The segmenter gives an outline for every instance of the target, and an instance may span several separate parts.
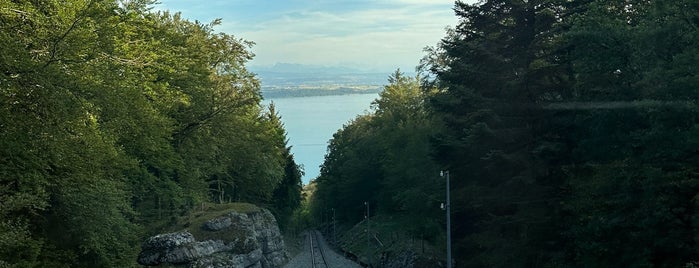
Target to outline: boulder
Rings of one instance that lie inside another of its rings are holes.
[[[219,231],[227,228],[231,226],[232,224],[231,218],[227,217],[221,217],[219,218],[212,219],[204,223],[203,228],[210,231]]]
[[[190,228],[198,228],[197,233],[201,237],[196,237],[188,230],[171,233],[161,234],[148,238],[143,244],[138,259],[139,264],[151,266],[166,264],[197,268],[251,267],[270,268],[282,267],[289,259],[284,243],[275,219],[267,209],[260,209],[256,211],[244,212],[230,211],[221,216],[207,220],[200,226],[190,226]]]

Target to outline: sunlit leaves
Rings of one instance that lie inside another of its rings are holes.
[[[109,267],[131,266],[143,225],[151,233],[200,201],[243,201],[267,203],[282,179],[287,161],[285,138],[280,125],[265,115],[260,106],[259,82],[244,66],[253,57],[249,50],[252,43],[226,34],[214,33],[213,28],[219,21],[208,24],[186,21],[178,13],[150,12],[151,0],[116,1],[104,0],[74,0],[68,1],[0,1],[0,146],[0,261],[0,265],[38,266]],[[218,178],[231,188],[223,198],[215,199],[209,183]]]

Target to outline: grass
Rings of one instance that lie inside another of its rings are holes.
[[[261,212],[260,208],[252,204],[246,203],[226,203],[222,204],[208,203],[203,203],[186,215],[178,219],[174,226],[168,229],[172,232],[180,231],[186,229],[195,237],[197,241],[202,241],[211,239],[216,240],[232,241],[238,238],[246,236],[243,232],[236,232],[229,229],[218,231],[208,231],[203,229],[202,227],[206,221],[223,216],[233,211],[240,213],[248,213]]]
[[[285,246],[289,255],[289,256],[293,257],[299,254],[303,251],[303,246],[304,238],[305,237],[300,234],[293,234],[290,232],[285,232],[283,235],[283,239],[285,243]]]
[[[379,259],[382,253],[397,253],[409,250],[424,256],[428,256],[434,258],[444,258],[442,250],[436,248],[423,238],[433,234],[416,235],[412,235],[406,232],[401,221],[407,219],[402,219],[380,215],[370,218],[370,229],[371,235],[369,238],[370,250],[372,263],[376,263]],[[363,263],[368,261],[366,226],[366,221],[362,221],[354,226],[338,235],[340,242],[340,247],[349,252],[356,255]]]

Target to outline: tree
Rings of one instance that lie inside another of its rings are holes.
[[[303,171],[301,167],[294,161],[294,157],[291,153],[291,146],[287,146],[288,140],[281,119],[276,110],[274,103],[270,103],[267,114],[271,125],[277,132],[277,138],[281,138],[279,145],[284,147],[282,154],[284,158],[284,171],[283,178],[276,187],[272,195],[272,201],[271,206],[281,230],[286,230],[292,219],[292,215],[296,210],[300,208],[302,200],[302,181]]]
[[[694,142],[696,119],[695,91],[686,82],[695,79],[685,60],[692,59],[695,18],[682,10],[691,10],[697,6],[683,2],[673,4],[638,1],[607,2],[603,1],[484,1],[476,5],[457,4],[456,13],[463,20],[423,62],[435,78],[430,82],[441,90],[429,101],[435,114],[446,127],[435,136],[439,162],[450,170],[455,182],[455,202],[466,205],[454,215],[467,223],[456,227],[457,250],[470,266],[503,266],[515,263],[519,266],[679,266],[696,259],[692,234],[695,189],[693,171],[694,155],[685,146]],[[677,46],[656,40],[680,40]]]
[[[423,68],[428,68],[435,75],[432,84],[441,90],[430,99],[430,106],[445,128],[435,135],[437,162],[451,172],[454,197],[454,214],[455,222],[464,222],[454,227],[456,256],[468,266],[531,266],[554,265],[562,260],[561,245],[566,244],[557,234],[563,226],[559,225],[560,208],[556,205],[565,181],[560,178],[561,171],[554,163],[566,161],[567,141],[556,130],[566,127],[553,117],[555,113],[543,108],[547,102],[564,100],[570,96],[569,83],[571,77],[560,42],[565,28],[564,19],[573,8],[565,1],[506,1],[486,1],[473,5],[457,2],[455,10],[460,22],[430,55],[423,60]]]
[[[694,175],[696,157],[692,150],[696,134],[697,114],[695,102],[697,91],[684,82],[694,79],[686,61],[696,48],[688,43],[696,37],[696,29],[691,26],[694,19],[686,13],[697,9],[696,5],[680,2],[670,4],[639,1],[627,1],[623,3],[594,2],[586,13],[577,20],[570,33],[571,43],[575,44],[573,66],[579,77],[575,84],[579,99],[597,102],[625,101],[626,105],[618,105],[601,109],[577,111],[575,119],[580,126],[573,132],[578,144],[574,150],[575,164],[568,168],[573,175],[570,182],[571,196],[566,202],[573,223],[567,233],[575,242],[571,251],[577,264],[599,266],[627,265],[636,266],[681,266],[697,259],[693,232],[697,176]],[[671,47],[659,40],[674,40]],[[602,57],[590,55],[591,50]]]
[[[398,70],[388,78],[389,83],[373,103],[374,113],[361,116],[350,122],[334,135],[330,143],[317,183],[318,187],[313,200],[314,211],[317,215],[329,208],[342,208],[336,215],[341,222],[353,223],[359,220],[365,208],[362,204],[367,200],[377,213],[401,219],[401,224],[410,235],[423,236],[434,241],[440,232],[439,202],[444,196],[437,178],[439,169],[431,159],[430,139],[434,126],[425,105],[425,98],[431,92],[425,92],[420,88],[419,78],[408,77]]]
[[[123,161],[110,139],[100,133],[97,122],[98,111],[78,93],[86,89],[86,77],[77,76],[73,68],[90,60],[89,46],[79,43],[91,39],[97,22],[106,19],[113,6],[106,2],[93,1],[80,3],[76,2],[74,8],[66,8],[54,1],[36,2],[17,1],[12,3],[3,3],[2,32],[3,54],[11,57],[2,57],[3,82],[2,106],[7,115],[3,117],[2,125],[15,127],[4,128],[1,135],[8,140],[9,145],[2,153],[3,162],[2,167],[2,201],[10,206],[1,213],[7,217],[3,223],[3,236],[16,237],[17,241],[3,241],[3,263],[11,265],[34,266],[55,266],[61,263],[73,263],[85,266],[113,266],[130,260],[138,227],[128,220],[132,215],[125,181],[118,166],[111,165]]]
[[[218,20],[206,25],[185,20],[178,14],[150,11],[151,0],[120,1],[106,0],[72,0],[68,1],[0,1],[0,146],[0,266],[41,267],[122,267],[134,264],[138,242],[145,233],[153,233],[200,202],[240,200],[268,204],[284,173],[284,165],[295,165],[287,150],[282,127],[276,118],[264,113],[260,104],[259,82],[244,66],[253,56],[248,50],[252,43],[226,34],[212,32]],[[219,179],[227,188],[216,200],[208,183]]]
[[[359,116],[347,124],[340,130],[334,134],[328,145],[328,150],[321,168],[320,176],[316,179],[317,189],[313,196],[312,207],[312,213],[316,218],[320,218],[321,213],[330,208],[343,208],[336,216],[339,220],[353,223],[358,221],[364,210],[363,202],[367,201],[375,204],[380,192],[380,181],[382,169],[380,167],[381,147],[377,145],[378,141],[374,139],[370,123],[371,115]]]

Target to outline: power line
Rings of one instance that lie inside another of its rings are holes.
[[[327,146],[327,144],[293,144],[291,145],[295,147],[300,146],[306,147],[317,146]]]

